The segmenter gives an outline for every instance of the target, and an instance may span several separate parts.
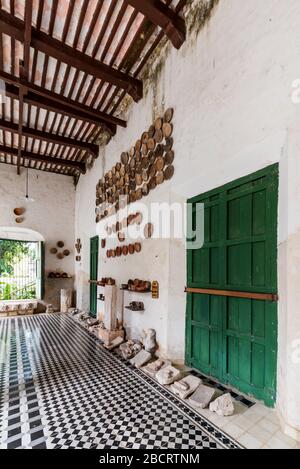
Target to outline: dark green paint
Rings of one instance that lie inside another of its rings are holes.
[[[98,264],[99,242],[99,238],[100,237],[96,236],[90,239],[90,280],[98,280]],[[97,316],[97,284],[90,284],[90,312],[93,317]]]
[[[278,197],[278,165],[273,165],[265,169],[214,190],[191,199],[194,214],[198,203],[205,203],[204,238],[204,246],[198,250],[188,250],[187,255],[188,287],[268,293],[277,293],[277,219]],[[268,405],[274,405],[276,392],[277,330],[277,304],[272,302],[197,294],[187,294],[186,360],[187,364],[196,368],[264,401]]]

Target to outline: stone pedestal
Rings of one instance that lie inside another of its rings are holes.
[[[104,324],[105,328],[109,331],[115,331],[117,328],[117,287],[114,285],[106,285],[105,287],[105,291],[104,295],[105,295],[104,318]]]
[[[98,329],[97,334],[98,332],[98,338],[103,341],[105,345],[109,346],[114,339],[118,337],[124,339],[125,333],[123,329],[118,330],[110,331],[106,329]]]
[[[72,289],[62,289],[61,292],[61,302],[60,300],[61,305],[60,309],[61,313],[67,313],[69,308],[72,306],[72,296],[73,292]]]

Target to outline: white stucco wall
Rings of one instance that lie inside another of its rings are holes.
[[[22,232],[23,228],[39,232],[45,241],[45,268],[46,272],[60,269],[74,276],[74,242],[75,204],[75,190],[72,178],[40,171],[29,170],[29,196],[34,199],[34,203],[27,203],[21,198],[25,196],[26,186],[26,170],[21,167],[21,176],[17,175],[16,167],[0,164],[0,230],[4,227],[20,230],[22,239],[26,239]],[[51,280],[46,278],[46,288],[45,301],[55,301],[55,306],[59,307],[59,290],[66,281]],[[50,254],[49,250],[60,240],[65,241],[65,247],[71,251],[71,255],[59,261],[55,255]],[[16,217],[12,211],[17,207],[26,207],[23,224],[18,225],[15,221]],[[73,283],[69,281],[71,288]]]
[[[147,86],[148,92],[142,101],[129,109],[127,129],[118,129],[117,134],[107,147],[101,149],[99,158],[90,172],[80,179],[76,194],[76,237],[81,237],[83,244],[82,263],[77,264],[78,305],[87,309],[89,290],[89,237],[96,235],[95,212],[95,189],[98,179],[119,160],[122,151],[126,151],[165,109],[171,106],[175,108],[174,123],[175,177],[144,200],[148,204],[152,197],[167,201],[183,200],[280,161],[279,246],[279,326],[278,393],[277,405],[285,421],[294,428],[300,429],[300,365],[291,367],[291,339],[300,337],[298,288],[300,277],[298,257],[299,253],[299,147],[295,142],[294,132],[299,134],[299,121],[300,105],[296,106],[291,100],[292,82],[300,76],[300,37],[299,26],[300,4],[299,0],[249,0],[245,3],[238,0],[220,0],[205,28],[201,30],[197,38],[192,33],[180,51],[169,49],[165,53],[165,64],[157,81]],[[144,242],[142,254],[116,260],[106,260],[104,251],[100,251],[99,276],[111,276],[122,282],[136,277],[160,281],[160,300],[145,299],[146,313],[126,313],[125,322],[130,334],[136,335],[149,325],[157,330],[161,352],[177,362],[184,358],[186,259],[184,241],[158,242],[152,241]]]

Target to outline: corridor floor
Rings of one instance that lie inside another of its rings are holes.
[[[155,448],[186,449],[199,448],[216,449],[241,447],[237,442],[202,416],[198,414],[151,378],[147,378],[141,371],[131,368],[105,349],[92,337],[69,317],[60,314],[0,319],[0,448],[131,448]]]

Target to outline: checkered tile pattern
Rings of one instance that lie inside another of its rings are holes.
[[[0,420],[0,448],[102,448],[186,449],[205,448],[210,449],[239,447],[237,443],[194,412],[186,405],[141,371],[133,369],[113,354],[107,351],[87,332],[67,316],[60,314],[0,319]]]

